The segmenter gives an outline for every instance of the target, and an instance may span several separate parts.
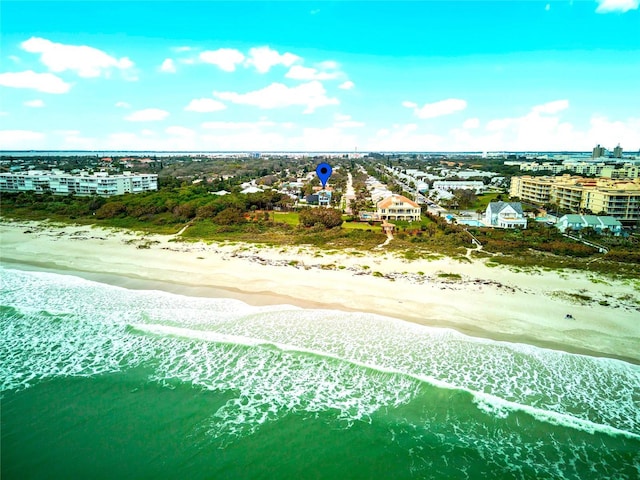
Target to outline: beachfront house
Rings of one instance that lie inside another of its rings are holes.
[[[607,231],[617,236],[622,232],[622,224],[615,218],[611,216],[581,215],[573,214],[568,214],[560,218],[555,226],[564,234],[567,230],[572,231],[578,231],[587,228],[591,228],[598,233],[602,233]]]
[[[382,220],[393,220],[416,221],[420,221],[421,215],[421,209],[419,205],[413,201],[401,195],[393,194],[377,203],[377,211],[378,217]]]
[[[500,228],[515,228],[526,229],[527,224],[527,220],[522,209],[521,203],[517,202],[507,202],[500,201],[496,202],[490,202],[485,212],[485,223],[488,225]]]

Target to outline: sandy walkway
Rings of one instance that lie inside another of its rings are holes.
[[[233,296],[252,304],[287,303],[310,308],[329,308],[372,312],[429,325],[450,327],[472,335],[597,355],[617,357],[640,363],[640,279],[623,282],[601,279],[579,272],[520,272],[505,268],[490,268],[480,261],[462,263],[449,259],[406,261],[382,250],[375,253],[342,252],[331,254],[304,247],[270,248],[246,244],[213,244],[176,242],[174,237],[86,227],[61,227],[23,222],[0,224],[0,259],[5,267],[31,266],[70,271],[85,277],[134,288],[163,289],[191,295]],[[584,300],[576,301],[575,295],[582,295]],[[565,319],[567,312],[574,320]]]

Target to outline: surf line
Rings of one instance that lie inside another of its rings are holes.
[[[576,417],[565,413],[550,411],[504,399],[498,396],[476,391],[469,388],[449,383],[434,377],[421,375],[346,358],[327,352],[302,347],[243,336],[155,324],[131,324],[132,328],[139,331],[157,335],[168,335],[177,337],[207,341],[232,345],[241,345],[251,347],[265,347],[270,346],[285,352],[308,354],[347,363],[355,366],[393,375],[400,375],[440,388],[465,392],[471,395],[475,406],[486,413],[497,416],[497,410],[518,411],[529,415],[540,421],[552,424],[571,428],[592,434],[596,432],[605,433],[612,436],[622,436],[632,439],[640,439],[640,435],[613,426],[600,424],[586,419]],[[488,406],[493,408],[484,408]]]

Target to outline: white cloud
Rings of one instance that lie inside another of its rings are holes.
[[[80,131],[78,130],[56,130],[52,133],[58,134],[56,135],[71,136],[75,136],[80,135]]]
[[[64,136],[62,148],[72,150],[94,150],[96,143],[96,139],[80,136],[80,131],[69,130],[71,131],[65,131],[55,132]]]
[[[553,114],[557,113],[568,108],[569,106],[569,100],[558,100],[535,106],[532,108],[532,112],[538,113]]]
[[[327,97],[326,92],[322,84],[318,81],[313,81],[293,87],[289,87],[280,83],[274,83],[260,90],[253,91],[242,94],[235,92],[213,92],[215,97],[238,104],[251,105],[264,109],[280,108],[299,105],[306,107],[303,113],[313,113],[315,109],[322,106],[339,104],[338,99]]]
[[[170,113],[162,109],[152,108],[136,111],[125,117],[125,120],[136,122],[147,121],[159,121],[165,119]]]
[[[513,151],[524,150],[580,150],[585,149],[584,144],[586,140],[585,134],[577,131],[571,123],[562,122],[558,114],[568,107],[568,100],[559,100],[533,106],[528,113],[520,117],[493,119],[486,124],[485,130],[489,135],[468,138],[464,141],[473,142],[473,149],[488,150],[509,150]],[[458,141],[462,140],[465,134],[460,131],[454,133]]]
[[[15,63],[21,63],[21,61],[19,57],[14,55],[10,55],[7,57]]]
[[[273,50],[267,46],[263,47],[254,47],[249,50],[249,57],[246,62],[246,66],[254,66],[259,73],[266,73],[274,66],[279,65],[283,65],[288,67],[301,58],[289,52],[281,54],[275,50]]]
[[[590,121],[590,128],[588,133],[588,137],[591,142],[587,148],[597,144],[605,145],[607,148],[612,149],[619,144],[628,151],[633,151],[640,150],[640,117],[636,118],[629,118],[625,121],[611,121],[606,117],[598,115],[594,115]]]
[[[414,109],[414,113],[418,118],[425,119],[434,118],[455,113],[456,112],[464,110],[468,103],[464,100],[452,98],[424,105],[423,107],[419,108],[417,106],[414,102],[406,101],[402,103],[403,106]]]
[[[358,128],[363,127],[366,125],[362,122],[360,122],[352,120],[347,120],[345,121],[335,122],[333,127],[340,128]]]
[[[14,149],[31,149],[44,139],[44,134],[40,132],[25,130],[0,130],[0,143],[3,149],[11,150]]]
[[[245,57],[240,51],[234,49],[223,48],[213,51],[205,51],[199,54],[200,60],[206,63],[214,64],[224,71],[231,72],[235,71],[237,65],[244,61]]]
[[[407,124],[396,124],[389,128],[379,129],[374,138],[367,139],[367,149],[371,150],[388,151],[398,150],[403,151],[418,151],[443,150],[450,147],[443,137],[433,134],[421,133],[417,125],[413,123]]]
[[[143,129],[142,131],[141,129],[141,134],[147,136],[152,136],[156,135],[156,132],[150,129]]]
[[[195,136],[196,132],[193,130],[185,127],[179,126],[171,126],[165,129],[165,133],[172,135],[186,137],[191,137]]]
[[[470,118],[466,120],[462,123],[462,128],[467,129],[474,129],[479,127],[480,123],[478,118]]]
[[[348,80],[339,85],[338,88],[345,90],[349,90],[353,88],[355,86],[354,82]]]
[[[284,77],[299,80],[329,80],[337,78],[340,74],[339,72],[330,72],[320,71],[314,68],[299,66],[301,65],[293,65]]]
[[[26,101],[22,104],[25,106],[35,108],[41,108],[45,106],[43,100],[39,99],[33,99],[35,100]]]
[[[598,6],[596,9],[596,13],[624,13],[630,10],[634,10],[638,9],[639,5],[639,0],[596,0]]]
[[[98,77],[102,75],[107,75],[112,68],[123,70],[131,69],[134,65],[132,61],[126,57],[118,59],[109,55],[103,51],[92,47],[86,46],[65,45],[60,43],[56,43],[46,39],[33,37],[21,43],[23,49],[31,53],[39,53],[41,61],[53,72],[62,72],[68,70],[75,71],[80,77]]]
[[[339,68],[339,64],[335,61],[331,60],[327,60],[319,63],[318,62],[318,67],[323,70],[336,70]]]
[[[550,5],[548,2],[545,6],[545,11],[550,11],[551,6]]]
[[[33,89],[45,93],[60,94],[68,92],[72,85],[65,82],[60,78],[53,74],[49,73],[36,73],[33,71],[29,70],[22,72],[10,72],[0,74],[0,85],[8,87]]]
[[[192,47],[186,46],[181,46],[177,47],[173,47],[172,50],[176,52],[184,52],[193,50]]]
[[[365,124],[362,122],[354,121],[350,115],[346,115],[337,113],[334,116],[335,124],[334,122],[334,127],[339,128],[356,128],[363,127]]]
[[[176,71],[176,67],[174,61],[170,58],[166,58],[161,65],[160,70],[161,71],[167,73],[175,73]]]
[[[223,103],[213,99],[209,98],[202,98],[198,99],[193,99],[184,109],[188,111],[203,112],[210,112],[223,110],[227,108]]]
[[[115,103],[115,106],[119,108],[129,108],[132,106],[128,103],[123,101],[119,101]]]
[[[261,120],[257,122],[230,122],[220,121],[204,122],[201,126],[206,129],[221,130],[251,130],[258,129],[264,127],[271,127],[277,125],[273,122],[264,120]]]

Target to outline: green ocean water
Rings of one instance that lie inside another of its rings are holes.
[[[1,478],[201,478],[205,479],[272,478],[368,479],[375,478],[640,478],[640,367],[626,363],[467,337],[449,330],[432,329],[379,316],[279,306],[253,307],[234,300],[193,298],[154,291],[133,291],[63,275],[0,268],[3,301],[0,310]]]

